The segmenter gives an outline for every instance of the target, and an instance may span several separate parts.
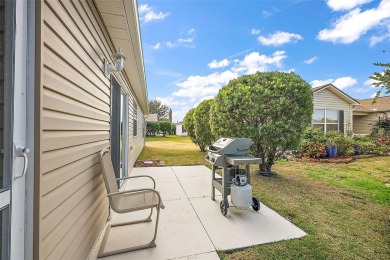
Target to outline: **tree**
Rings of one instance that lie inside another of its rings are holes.
[[[172,109],[169,109],[169,122],[172,123]]]
[[[169,113],[170,108],[167,106],[162,104],[159,100],[156,99],[154,100],[149,101],[149,113],[152,114],[157,114],[157,116],[158,120],[163,119],[168,119]]]
[[[159,123],[158,121],[159,127],[160,132],[163,134],[164,138],[166,134],[170,132],[171,128],[171,123],[170,123],[166,121],[160,121]]]
[[[172,123],[171,124],[171,128],[170,133],[171,135],[175,135],[176,133],[176,125]]]
[[[258,72],[252,75],[245,75],[231,81],[219,91],[211,112],[211,125],[213,133],[219,137],[223,136],[244,137],[251,138],[254,143],[252,146],[252,153],[263,160],[260,166],[260,172],[270,172],[271,168],[275,161],[285,150],[297,148],[303,133],[307,126],[310,125],[313,109],[313,98],[311,89],[309,84],[293,73],[272,72],[262,73]]]
[[[196,108],[193,114],[194,129],[195,135],[197,142],[197,144],[202,152],[204,152],[207,146],[211,145],[215,139],[211,131],[210,122],[210,110],[214,100],[210,99],[209,100],[205,100],[200,103]]]
[[[390,93],[390,63],[374,63],[375,66],[385,67],[386,69],[380,73],[381,72],[376,72],[369,78],[373,80],[373,82],[372,84],[377,87],[382,88],[376,93],[376,97],[379,97],[384,87],[386,89],[385,93],[388,94]]]
[[[185,128],[189,137],[191,138],[192,142],[196,144],[197,146],[197,142],[195,134],[194,124],[193,115],[195,111],[195,108],[189,110],[185,116],[183,122]]]
[[[147,135],[155,135],[159,130],[159,126],[158,122],[148,121],[147,124]]]

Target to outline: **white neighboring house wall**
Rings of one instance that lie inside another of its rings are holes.
[[[188,136],[188,134],[185,129],[183,124],[179,123],[180,124],[176,124],[176,135],[183,136]]]

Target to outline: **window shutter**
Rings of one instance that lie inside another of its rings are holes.
[[[343,133],[344,133],[344,110],[339,110],[339,131]]]

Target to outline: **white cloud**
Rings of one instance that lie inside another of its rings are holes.
[[[262,17],[265,18],[266,18],[272,15],[272,13],[268,11],[264,10],[261,12]]]
[[[232,69],[232,71],[240,72],[243,74],[252,74],[258,71],[262,72],[267,71],[269,70],[269,66],[272,65],[276,67],[281,67],[281,63],[283,59],[287,58],[284,51],[275,51],[271,56],[261,55],[261,54],[257,52],[253,52],[245,56],[243,60],[241,61],[237,61],[235,65]]]
[[[376,44],[381,42],[387,39],[390,39],[390,19],[384,22],[384,24],[387,24],[387,27],[381,35],[377,35],[371,36],[370,40],[370,47],[372,47],[376,45]]]
[[[382,0],[378,7],[370,9],[363,11],[362,12],[360,8],[356,8],[350,11],[346,14],[340,17],[337,21],[332,24],[331,28],[327,28],[320,31],[317,37],[317,39],[324,41],[329,41],[335,43],[351,43],[357,40],[364,34],[368,31],[375,27],[380,25],[381,21],[385,19],[390,17],[390,0]]]
[[[370,47],[372,47],[376,45],[376,44],[381,42],[387,39],[390,39],[390,33],[386,34],[385,34],[378,36],[372,36],[370,39],[370,45],[369,43]]]
[[[172,94],[173,96],[180,97],[195,97],[199,98],[203,97],[217,94],[219,89],[223,86],[227,84],[230,80],[239,76],[237,73],[228,70],[223,72],[218,72],[204,76],[192,76],[188,77],[185,81],[176,84],[180,89]]]
[[[210,99],[216,96],[219,90],[233,79],[245,74],[252,74],[258,71],[269,71],[275,68],[281,68],[282,62],[287,56],[285,52],[279,50],[268,56],[257,52],[248,53],[243,59],[236,59],[228,64],[223,72],[217,72],[206,75],[194,75],[175,82],[177,89],[172,94],[167,97],[158,99],[165,101],[162,103],[166,104],[172,108],[174,121],[181,121],[189,109],[195,106],[203,100]],[[212,61],[209,65],[214,62],[223,64],[226,63],[225,59],[221,61]]]
[[[304,38],[298,34],[290,33],[289,32],[277,31],[276,33],[268,35],[267,37],[263,36],[258,36],[258,40],[261,44],[269,46],[270,45],[276,46],[288,43],[295,43]]]
[[[348,10],[349,10],[355,7],[368,3],[374,1],[372,0],[326,0],[327,4],[333,11]]]
[[[155,12],[152,7],[146,4],[142,4],[144,5],[140,5],[139,9],[140,19],[142,22],[146,23],[157,20],[163,20],[168,16],[171,14],[167,12]]]
[[[142,14],[147,13],[145,12],[151,11],[152,8],[147,4],[142,4],[144,5],[140,5],[139,9],[139,13]]]
[[[304,60],[304,63],[308,64],[312,64],[317,58],[317,56],[315,56],[307,60]]]
[[[220,61],[219,62],[215,60],[214,60],[208,64],[208,66],[210,69],[221,68],[228,66],[230,63],[230,61],[226,59],[224,59]]]
[[[194,42],[195,33],[195,29],[192,28],[184,33],[187,38],[178,38],[175,42],[169,41],[165,43],[166,47],[171,48],[182,46],[186,47],[193,48],[195,47]]]
[[[251,33],[252,35],[256,35],[260,34],[261,31],[258,29],[253,28],[252,30],[251,28]]]
[[[192,43],[194,39],[192,38],[179,38],[178,41],[180,43]]]
[[[153,48],[151,49],[157,50],[161,49],[161,43],[159,42],[157,43],[151,47]]]
[[[345,77],[343,77],[335,79],[317,80],[314,80],[309,83],[314,87],[320,86],[328,84],[332,84],[338,88],[342,90],[351,86],[355,85],[357,82],[357,80],[349,76]]]
[[[166,45],[168,48],[172,48],[176,46],[177,46],[177,44],[169,41],[167,43],[166,41]]]

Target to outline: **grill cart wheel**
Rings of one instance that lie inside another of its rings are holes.
[[[258,199],[254,197],[252,199],[253,205],[252,203],[252,207],[255,211],[259,211],[260,209],[260,204]]]
[[[229,205],[227,201],[223,200],[220,202],[220,209],[223,216],[225,216],[227,213]]]

